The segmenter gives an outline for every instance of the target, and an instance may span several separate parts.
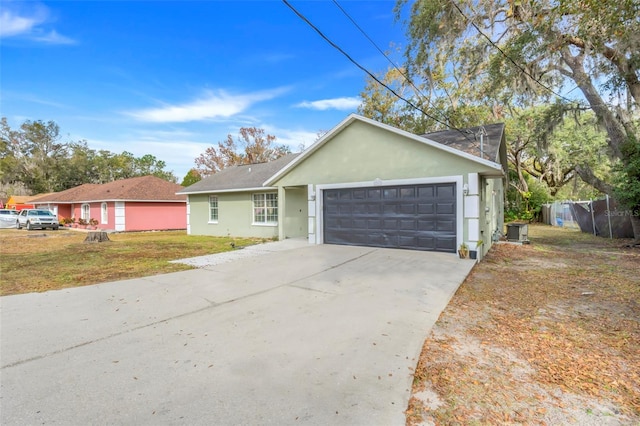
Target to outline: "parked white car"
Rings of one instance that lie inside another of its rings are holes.
[[[58,217],[48,210],[44,209],[23,209],[17,217],[16,226],[19,229],[24,227],[28,230],[37,229],[43,229],[50,228],[56,231],[59,227]]]
[[[11,209],[0,209],[0,228],[16,228],[16,222],[19,212],[15,210]]]

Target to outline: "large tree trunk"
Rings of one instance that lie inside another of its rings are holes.
[[[567,46],[561,50],[563,60],[571,70],[573,74],[573,78],[585,97],[593,111],[603,124],[609,137],[608,143],[615,157],[623,161],[626,161],[621,151],[622,144],[627,140],[626,130],[624,126],[616,117],[601,97],[593,83],[590,76],[585,72],[583,54],[573,56]]]
[[[593,172],[587,165],[576,165],[575,170],[583,181],[601,192],[607,194],[613,194],[613,189],[612,185],[598,178]]]

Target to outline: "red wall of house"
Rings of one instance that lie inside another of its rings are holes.
[[[126,202],[125,207],[125,227],[127,231],[155,230],[186,229],[186,203],[169,203],[155,202],[151,203],[139,202]]]
[[[71,218],[72,216],[71,205],[65,204],[58,204],[57,207],[57,213],[59,220],[63,218]]]
[[[167,230],[174,229],[186,229],[186,203],[140,202],[125,202],[125,231]],[[101,210],[102,202],[89,203],[90,209],[90,218],[98,220],[98,229],[109,230],[116,230],[115,217],[115,202],[109,201],[107,204],[107,223],[102,223]],[[58,217],[74,217],[78,221],[82,216],[82,203],[79,203],[70,205],[58,204]]]

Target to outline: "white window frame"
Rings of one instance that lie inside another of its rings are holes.
[[[101,203],[101,223],[103,224],[107,224],[108,222],[108,206],[106,202],[102,202],[104,203]]]
[[[90,205],[86,203],[85,203],[81,205],[81,218],[87,221],[91,220],[90,219]]]
[[[209,198],[209,218],[208,223],[218,223],[219,217],[219,201],[218,196],[210,195]]]
[[[256,193],[252,194],[252,211],[253,225],[264,226],[278,226],[278,192],[268,192],[266,193]],[[261,214],[256,214],[260,209],[265,211]],[[271,206],[268,205],[269,200],[272,204]],[[259,206],[255,204],[259,202]],[[273,205],[274,200],[276,205]],[[272,220],[269,220],[270,216]]]

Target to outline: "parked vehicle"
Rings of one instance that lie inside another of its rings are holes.
[[[16,228],[16,223],[17,217],[19,213],[17,210],[9,209],[0,209],[0,228]]]
[[[56,231],[59,227],[59,222],[57,216],[45,209],[25,209],[20,211],[20,213],[17,217],[16,224],[17,229],[24,227],[28,230],[37,229],[37,228],[42,229],[50,228]]]

